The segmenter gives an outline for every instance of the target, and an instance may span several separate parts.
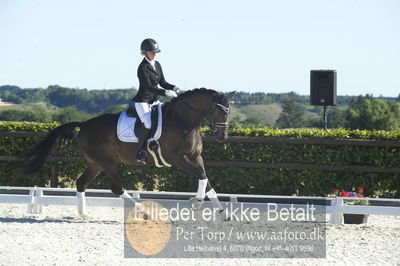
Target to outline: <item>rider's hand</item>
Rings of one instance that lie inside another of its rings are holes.
[[[176,92],[172,90],[166,90],[165,93],[165,95],[169,97],[173,97],[173,98],[178,96]]]
[[[173,91],[177,93],[181,92],[180,91],[180,89],[176,86],[174,86]]]

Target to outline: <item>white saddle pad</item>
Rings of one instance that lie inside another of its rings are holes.
[[[125,142],[132,142],[137,143],[139,138],[135,135],[134,130],[135,123],[137,118],[135,117],[130,117],[126,115],[126,112],[122,112],[120,115],[117,126],[117,134],[120,141]],[[158,104],[157,109],[158,107],[158,124],[156,132],[153,138],[148,139],[150,140],[157,140],[160,138],[162,130],[162,111],[161,104]]]

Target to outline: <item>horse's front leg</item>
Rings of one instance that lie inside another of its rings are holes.
[[[198,177],[198,187],[197,192],[195,198],[192,198],[192,209],[199,209],[203,203],[206,195],[209,198],[214,208],[218,209],[222,212],[224,209],[218,198],[217,194],[211,186],[205,171],[204,165],[204,161],[200,155],[196,157],[191,158],[183,154],[181,161],[176,166]]]

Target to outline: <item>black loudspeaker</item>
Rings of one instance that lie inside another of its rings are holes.
[[[310,75],[310,104],[316,106],[332,106],[336,105],[337,77],[336,70],[311,70]]]

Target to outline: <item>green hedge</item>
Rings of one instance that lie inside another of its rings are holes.
[[[350,173],[331,171],[275,169],[228,168],[213,167],[208,167],[207,172],[210,180],[217,192],[234,193],[296,195],[322,196],[330,193],[335,189],[350,189],[354,187],[363,187],[366,195],[371,196],[400,197],[400,173]],[[230,143],[204,143],[204,150],[203,155],[206,160],[241,161],[272,163],[297,163],[339,165],[365,165],[383,167],[400,167],[400,148],[380,147],[352,146],[313,145]],[[124,186],[129,189],[142,189],[149,190],[156,189],[170,191],[197,191],[197,180],[190,175],[175,169],[148,167],[134,167],[126,165],[120,165],[120,172]],[[309,138],[356,139],[375,139],[400,140],[400,131],[337,130],[303,129],[280,130],[276,129],[231,129],[229,133],[233,136],[263,136]],[[12,181],[6,167],[6,163],[2,162],[0,166],[0,185],[39,186],[49,185],[48,164],[41,171],[22,180]],[[22,154],[33,147],[41,139],[36,137],[14,138],[3,136],[0,140],[0,155],[10,155],[17,156]],[[75,181],[85,167],[84,163],[58,163],[60,180],[60,187],[70,187],[75,185]],[[0,131],[47,131],[59,125],[55,123],[9,122],[0,122]],[[108,188],[109,184],[106,175],[102,174],[89,186],[93,188]],[[80,153],[75,143],[56,153],[79,156]],[[211,134],[210,130],[201,130],[206,134]]]

